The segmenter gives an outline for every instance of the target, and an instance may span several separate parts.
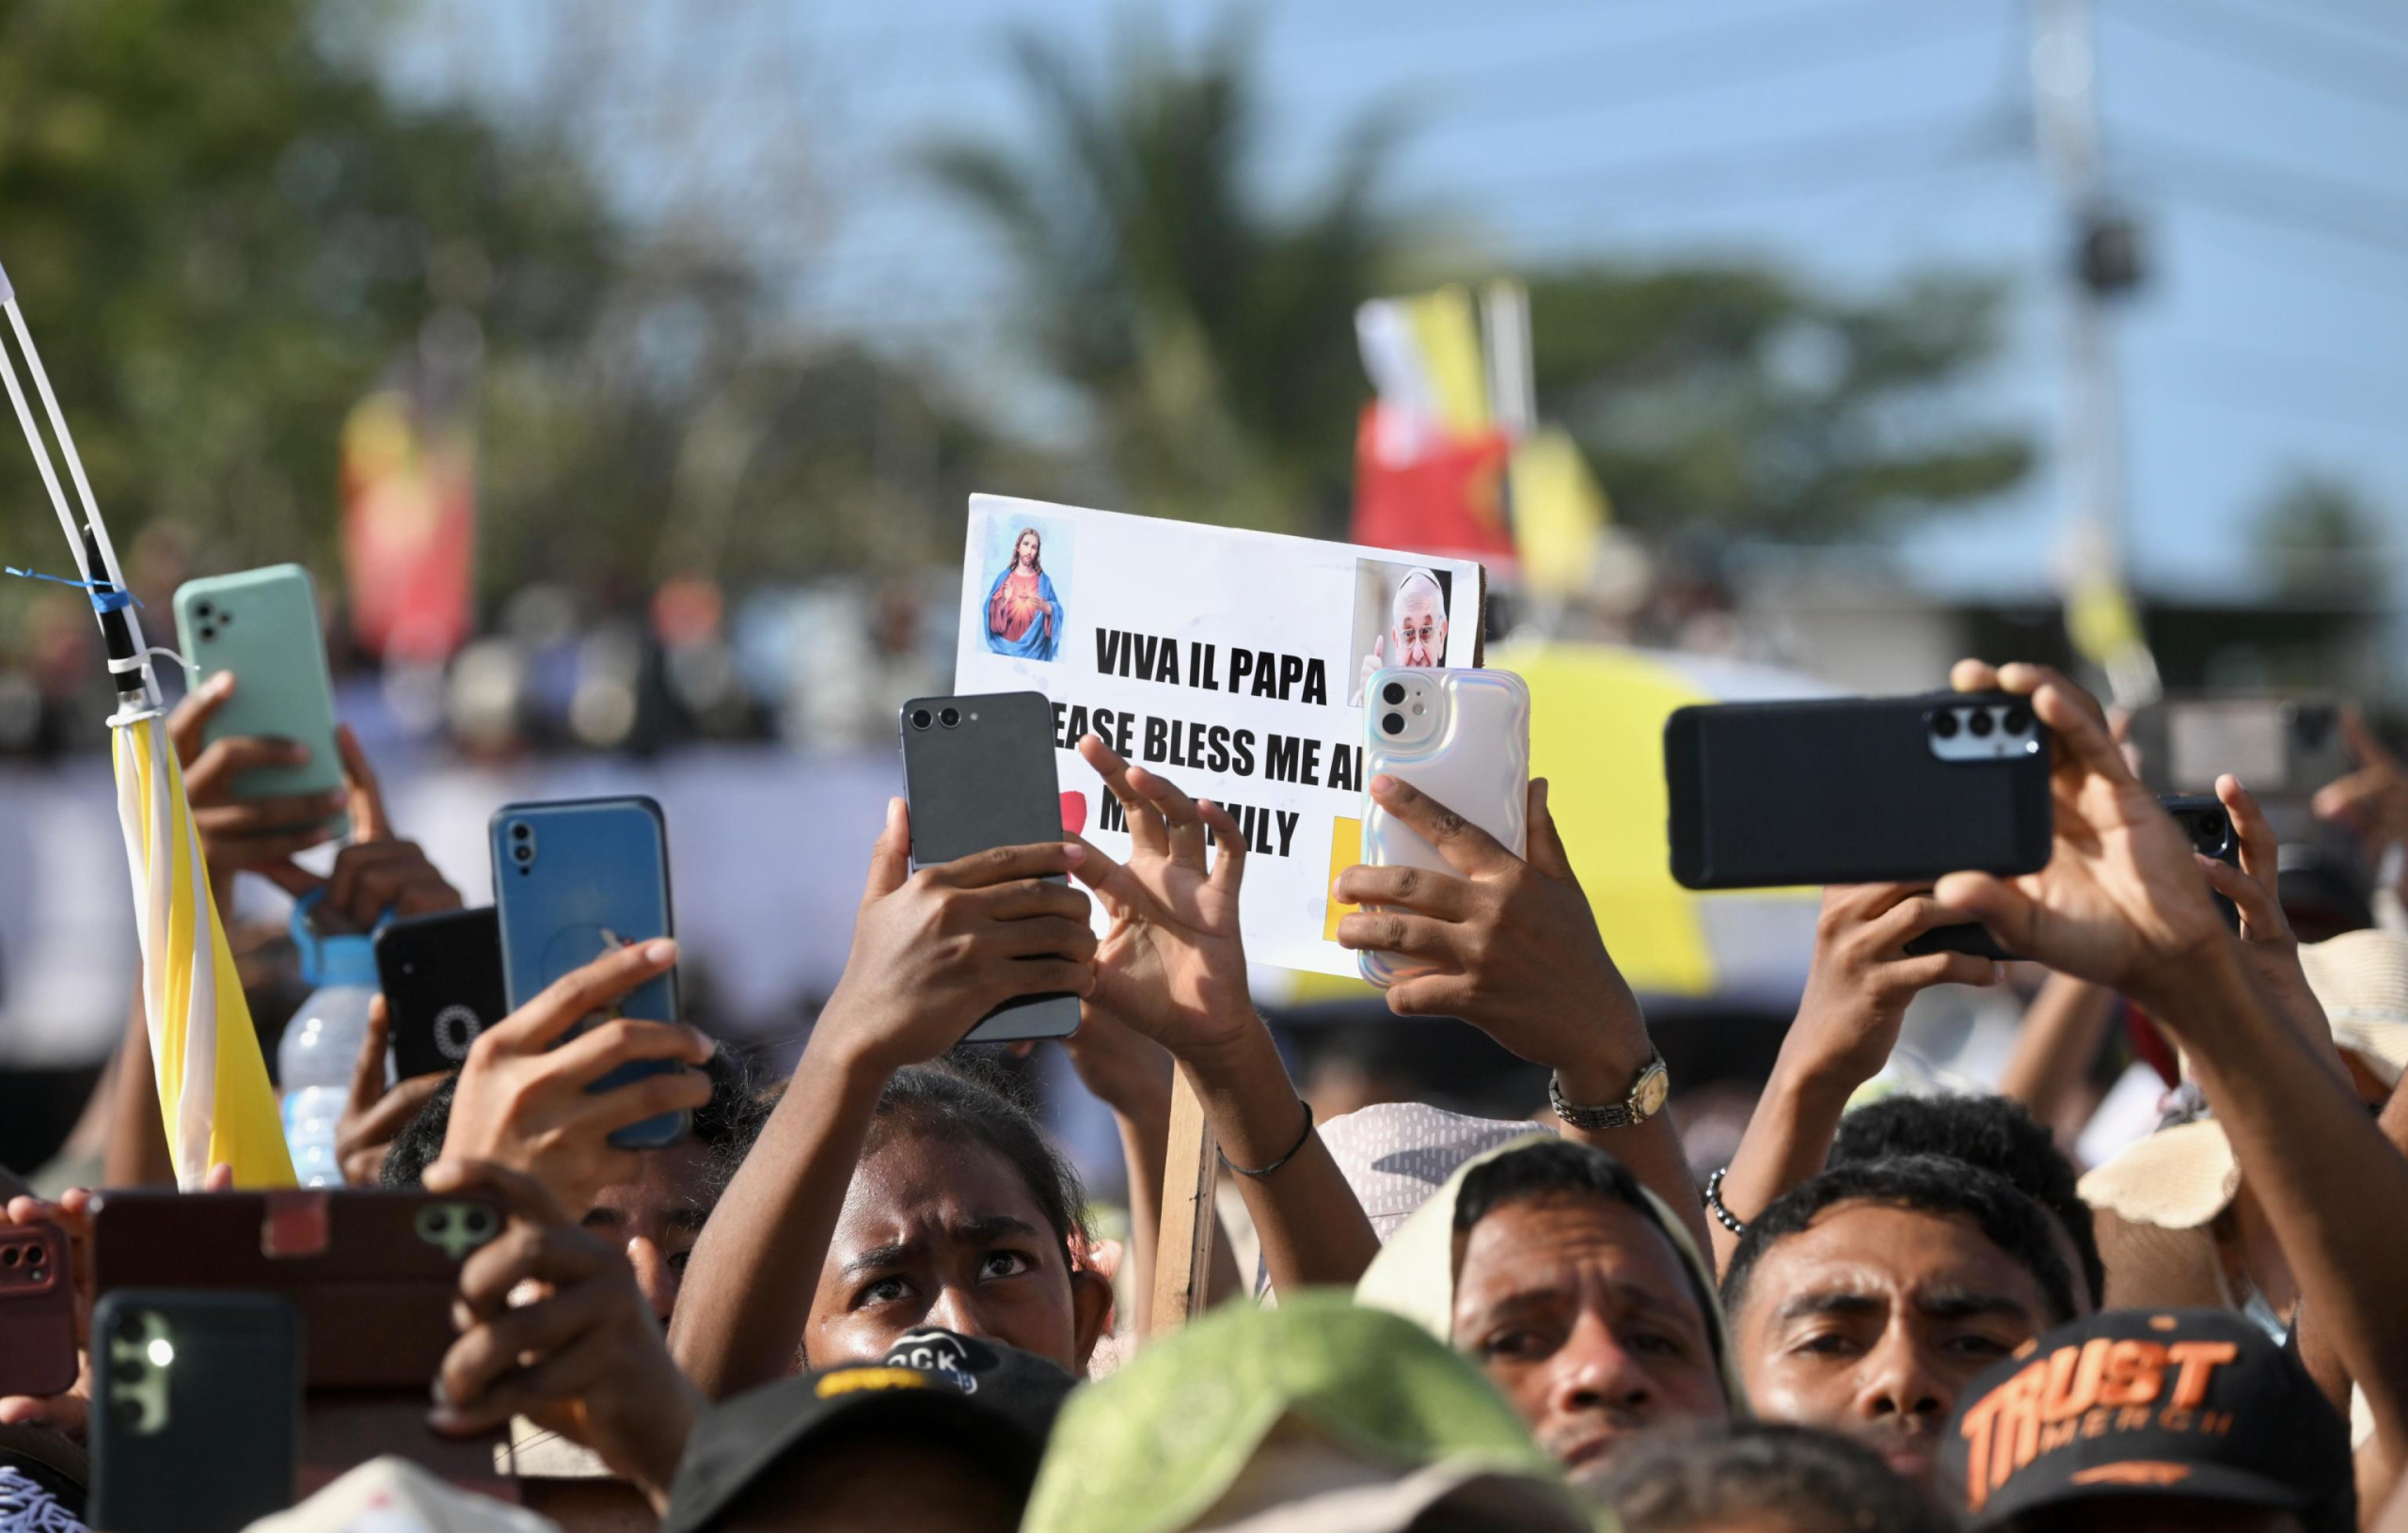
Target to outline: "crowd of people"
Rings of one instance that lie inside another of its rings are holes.
[[[1699,1186],[1664,1103],[1664,1066],[1533,782],[1525,856],[1393,778],[1369,791],[1443,852],[1453,872],[1354,866],[1337,880],[1345,946],[1408,955],[1420,972],[1386,992],[1399,1016],[1458,1018],[1553,1075],[1551,1101],[1509,1123],[1393,1102],[1318,1124],[1252,1001],[1238,914],[1246,845],[1228,812],[1087,736],[1078,751],[1127,816],[1132,851],[1118,861],[1077,835],[913,869],[901,800],[870,850],[848,966],[787,1080],[759,1081],[674,1018],[586,1022],[678,961],[673,940],[628,945],[576,971],[478,1038],[457,1072],[388,1083],[383,1015],[371,1025],[340,1140],[348,1180],[491,1201],[508,1227],[466,1257],[426,1422],[440,1435],[506,1438],[515,1506],[448,1484],[405,1440],[366,1445],[343,1477],[261,1527],[1083,1530],[1626,1528],[1632,1533],[2408,1527],[2398,1482],[2408,1443],[2408,937],[2368,925],[2304,944],[2284,912],[2278,837],[2242,782],[2217,784],[2241,842],[2237,866],[2201,857],[2141,782],[2102,707],[2045,668],[1963,662],[1953,686],[2021,694],[2052,733],[2054,852],[2039,873],[1827,891],[1806,993],[1737,1152]],[[276,744],[198,740],[205,693],[174,719],[199,836],[219,891],[262,877],[357,924],[456,907],[460,897],[386,818],[369,762],[346,744],[353,840],[324,879],[294,865],[329,805],[233,798],[230,778]],[[1991,958],[1909,950],[1922,933],[1973,921],[2047,975],[2002,1094],[1895,1095],[1849,1110],[1889,1058],[1918,992],[2007,978]],[[1133,1204],[1123,1240],[1098,1230],[1077,1177],[1006,1071],[961,1038],[1001,1002],[1069,990],[1083,1002],[1069,1061],[1118,1121]],[[1254,1272],[1218,1253],[1192,1316],[1152,1315],[1176,1074],[1191,1087],[1249,1226]],[[2054,1122],[2066,1067],[2115,1014],[2171,1047],[2165,1128],[2103,1166],[2077,1167]],[[0,1400],[0,1527],[80,1527],[90,1363],[71,1392]],[[172,1181],[138,1013],[110,1083],[110,1185]],[[2362,735],[2363,769],[2321,793],[2317,811],[2375,850],[2408,836],[2408,772]],[[55,1223],[87,1256],[92,1194],[8,1200],[7,1224]],[[613,1131],[682,1110],[693,1132],[669,1148],[617,1148]],[[629,1062],[681,1067],[589,1091]]]

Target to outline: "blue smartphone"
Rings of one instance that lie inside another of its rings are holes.
[[[664,816],[657,803],[644,797],[506,804],[488,823],[506,999],[513,1012],[525,1005],[553,982],[617,947],[673,935]],[[617,1009],[629,1019],[671,1022],[679,1020],[673,969],[628,993]],[[689,1114],[665,1114],[614,1131],[609,1142],[624,1149],[661,1148],[681,1142],[689,1130]],[[630,1062],[598,1079],[589,1089],[597,1093],[683,1067],[672,1061]]]

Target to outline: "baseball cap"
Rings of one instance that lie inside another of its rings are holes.
[[[2280,1509],[2297,1514],[2313,1533],[2347,1533],[2355,1526],[2354,1480],[2347,1428],[2309,1377],[2253,1323],[2217,1309],[2112,1310],[2059,1327],[1977,1378],[1965,1393],[1941,1444],[1938,1485],[1981,1529],[2037,1509],[2099,1497],[2178,1497]]]
[[[1022,1496],[1033,1482],[1053,1422],[1077,1381],[1052,1361],[978,1337],[928,1327],[904,1335],[876,1363],[801,1374],[748,1392],[714,1406],[697,1422],[673,1482],[661,1533],[698,1533],[712,1526],[742,1495],[791,1455],[838,1430],[877,1430],[943,1444],[980,1463]]]

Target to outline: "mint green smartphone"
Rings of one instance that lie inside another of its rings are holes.
[[[300,766],[253,768],[235,779],[235,795],[244,800],[339,790],[344,785],[337,742],[331,684],[313,582],[302,565],[287,564],[187,581],[175,593],[174,607],[181,649],[193,665],[196,687],[222,671],[235,673],[236,692],[207,722],[203,739],[267,735],[298,741],[308,748],[310,757]],[[349,833],[347,814],[329,816],[337,834]]]

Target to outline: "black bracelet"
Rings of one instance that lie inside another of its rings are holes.
[[[1287,1151],[1267,1166],[1256,1170],[1238,1166],[1229,1161],[1224,1152],[1220,1157],[1222,1164],[1239,1176],[1253,1178],[1260,1178],[1275,1173],[1286,1165],[1303,1147],[1313,1132],[1315,1124],[1313,1112],[1308,1101],[1300,1101],[1305,1110],[1305,1121],[1303,1129],[1294,1144]]]
[[[1721,1201],[1720,1189],[1728,1169],[1726,1165],[1715,1171],[1710,1177],[1706,1185],[1704,1200],[1706,1208],[1721,1226],[1735,1236],[1744,1236],[1747,1225],[1731,1213]]]

